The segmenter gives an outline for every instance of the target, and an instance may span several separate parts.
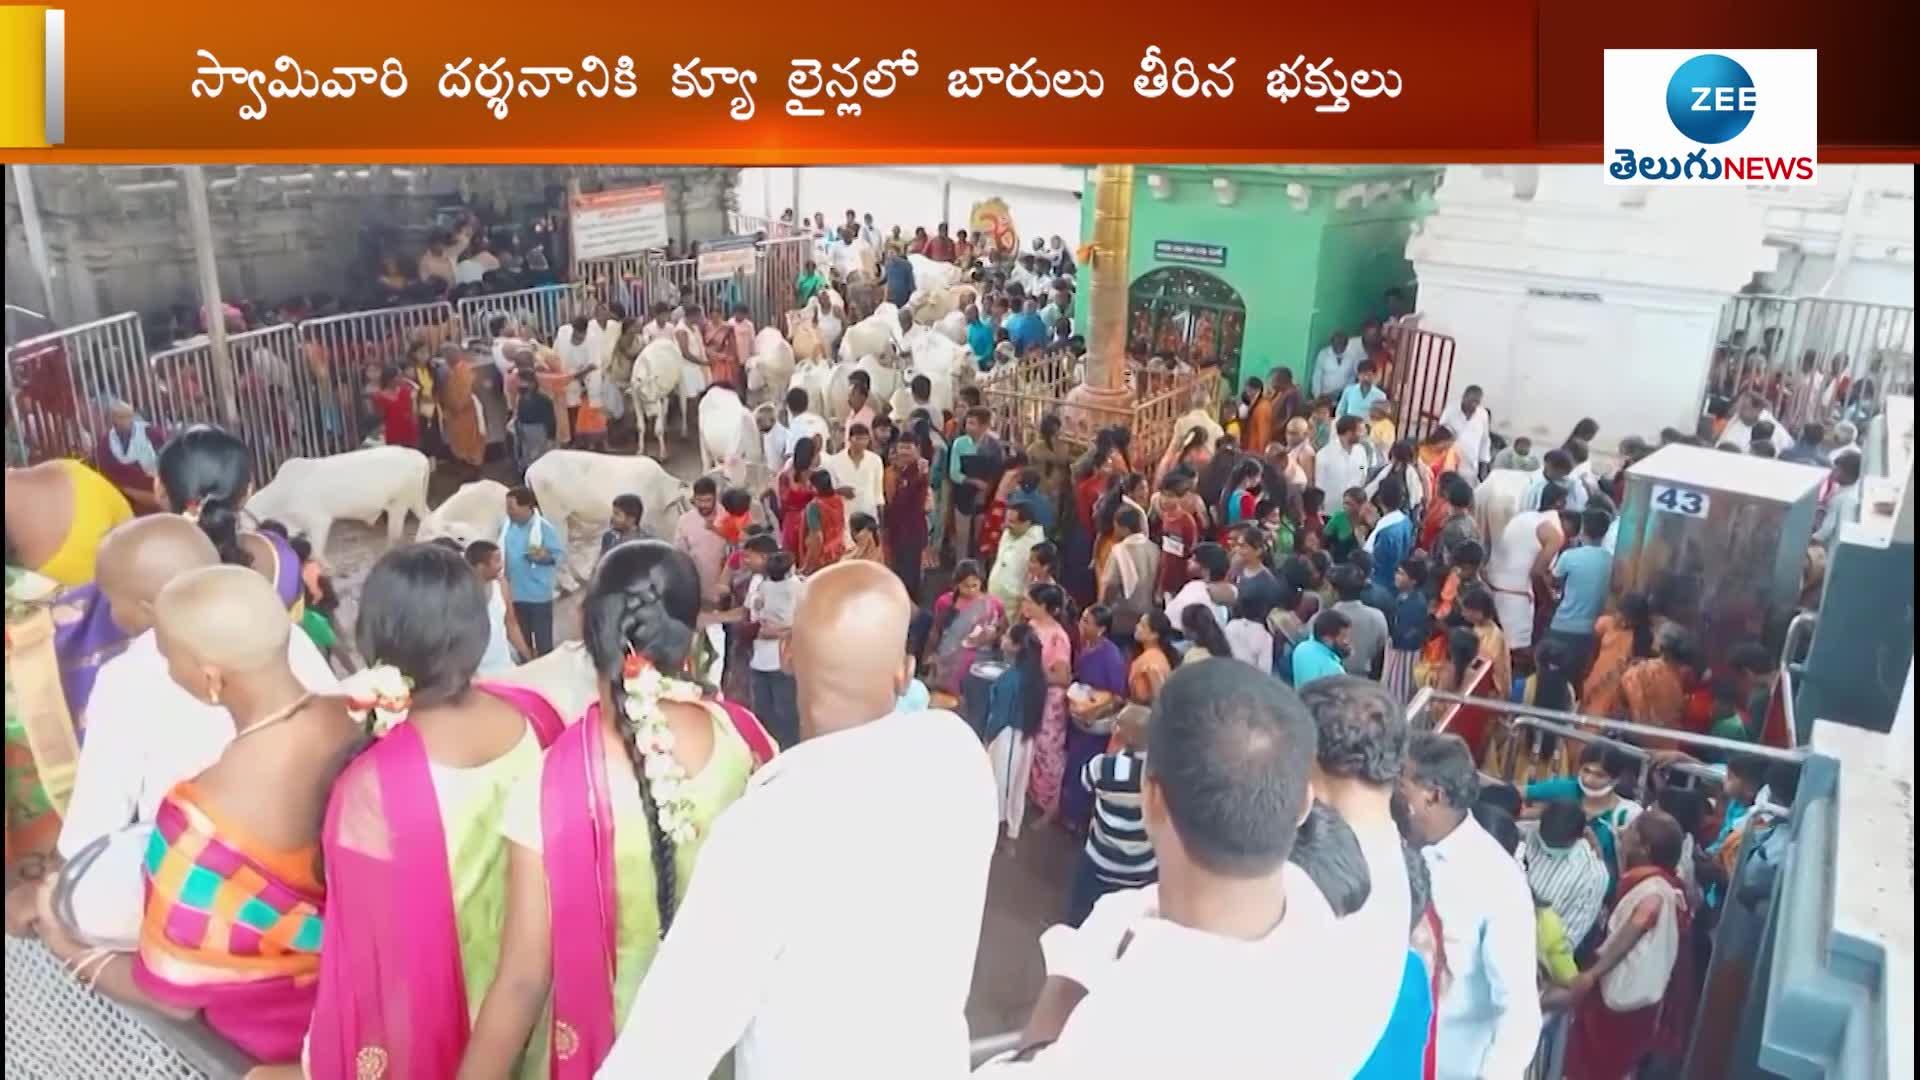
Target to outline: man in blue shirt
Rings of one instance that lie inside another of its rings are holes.
[[[983,318],[977,305],[969,305],[966,310],[968,346],[978,366],[983,370],[991,368],[995,340],[993,327]]]
[[[1348,647],[1350,622],[1344,614],[1330,608],[1320,612],[1311,623],[1311,637],[1294,648],[1291,661],[1294,688],[1299,690],[1318,678],[1347,674],[1343,659]]]
[[[912,265],[906,257],[896,256],[888,259],[884,272],[889,302],[904,309],[908,303],[915,288],[915,283]]]
[[[1358,365],[1357,382],[1345,387],[1339,398],[1335,414],[1336,419],[1349,416],[1368,418],[1375,403],[1387,402],[1387,394],[1375,384],[1376,368],[1372,360],[1364,360]]]
[[[1017,355],[1024,356],[1030,351],[1044,346],[1048,336],[1046,326],[1038,314],[1038,305],[1036,300],[1030,297],[1025,302],[1022,312],[1008,319],[1005,329]]]
[[[1581,515],[1582,543],[1561,552],[1553,564],[1552,575],[1562,588],[1562,595],[1549,626],[1547,639],[1556,641],[1567,651],[1570,671],[1580,678],[1593,655],[1595,623],[1603,610],[1609,592],[1612,556],[1603,544],[1613,521],[1611,515],[1599,509],[1589,509]]]
[[[536,658],[553,649],[553,608],[558,561],[565,553],[565,536],[538,511],[534,494],[524,486],[509,490],[506,499],[507,519],[499,539],[516,617]]]

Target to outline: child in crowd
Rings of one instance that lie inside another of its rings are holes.
[[[738,546],[742,541],[751,516],[752,498],[746,490],[741,488],[728,488],[719,496],[720,512],[715,521],[713,528],[728,544]]]
[[[1392,609],[1388,612],[1389,644],[1383,670],[1383,683],[1403,702],[1410,701],[1414,691],[1414,671],[1422,649],[1432,635],[1434,622],[1425,588],[1430,571],[1426,558],[1415,556],[1402,561],[1395,573],[1395,596]]]
[[[1397,428],[1391,415],[1392,403],[1385,399],[1375,400],[1370,406],[1368,421],[1368,438],[1374,448],[1376,461],[1385,461],[1397,437]]]
[[[557,414],[552,400],[540,386],[537,378],[530,369],[520,372],[520,389],[515,408],[513,423],[517,469],[521,475],[553,445],[557,430]]]
[[[1326,521],[1324,513],[1324,494],[1319,488],[1308,488],[1301,495],[1301,509],[1296,531],[1296,547],[1303,552],[1307,550],[1310,541],[1314,546],[1314,550],[1324,549],[1324,530]]]
[[[1333,435],[1333,418],[1334,402],[1331,397],[1320,397],[1312,403],[1310,439],[1316,452],[1325,449]]]
[[[749,537],[743,551],[743,562],[754,572],[746,591],[746,616],[754,634],[749,668],[754,711],[771,736],[784,748],[796,745],[800,733],[794,676],[787,670],[786,647],[804,582],[793,571],[793,555],[780,550],[776,539],[768,532]]]
[[[1538,471],[1542,468],[1541,457],[1532,453],[1533,446],[1530,438],[1525,436],[1516,436],[1506,449],[1501,450],[1495,455],[1492,467],[1497,470],[1514,470],[1528,472]]]
[[[851,548],[845,558],[885,563],[877,522],[872,516],[864,513],[855,513],[850,517],[848,528],[851,540]]]
[[[1089,761],[1077,781],[1094,793],[1094,810],[1090,831],[1077,868],[1066,923],[1078,928],[1100,898],[1110,892],[1149,885],[1157,880],[1157,863],[1144,826],[1141,805],[1146,742],[1146,711],[1132,708],[1122,712],[1115,725],[1115,747]]]

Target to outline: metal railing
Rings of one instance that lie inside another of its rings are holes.
[[[166,404],[168,388],[149,365],[144,337],[138,314],[126,313],[24,340],[7,348],[6,357],[10,422],[29,461],[38,462],[60,457],[88,457],[105,426],[107,405],[114,399],[125,400],[150,418]]]
[[[1488,698],[1465,695],[1428,688],[1417,693],[1407,709],[1410,720],[1432,702],[1450,703],[1503,715],[1524,716],[1558,722],[1582,729],[1597,730],[1615,740],[1625,737],[1643,738],[1652,742],[1675,742],[1736,756],[1743,755],[1796,764],[1804,762],[1810,755],[1802,749],[1789,749],[1695,733],[1684,730],[1624,721]],[[1436,725],[1434,731],[1447,731],[1447,727]]]
[[[1400,323],[1387,328],[1385,340],[1394,362],[1386,390],[1393,410],[1398,437],[1419,442],[1438,424],[1450,401],[1456,346],[1455,338]]]
[[[521,336],[535,336],[548,341],[561,326],[581,315],[591,315],[599,298],[586,283],[576,282],[538,286],[505,292],[462,297],[458,305],[459,320],[464,332],[469,335],[492,337],[491,322],[497,316],[506,316],[521,328]]]
[[[325,455],[340,447],[326,434],[321,403],[331,399],[331,381],[311,368],[296,325],[283,324],[227,336],[227,346],[236,371],[235,403],[237,427],[246,434],[254,455],[254,477],[263,484],[290,457]],[[143,413],[161,421],[163,427],[202,423],[228,425],[218,401],[213,345],[208,340],[152,354],[149,365],[168,390],[166,405]]]
[[[1914,310],[1910,307],[1808,297],[1745,295],[1732,297],[1723,309],[1702,412],[1717,399],[1726,402],[1745,392],[1759,393],[1777,419],[1795,429],[1809,421],[1828,423],[1843,416],[1860,419],[1880,413],[1888,393],[1910,393],[1914,376]]]

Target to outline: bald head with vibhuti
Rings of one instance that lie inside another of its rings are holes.
[[[843,730],[890,715],[913,677],[905,646],[913,606],[900,580],[884,565],[863,561],[838,563],[809,578],[794,618],[791,650],[803,740]]]
[[[212,542],[196,524],[179,515],[161,514],[137,518],[121,525],[105,536],[97,553],[97,583],[110,608],[113,623],[129,635],[139,635],[154,626],[154,600],[165,587],[184,573],[220,565],[220,558]]]

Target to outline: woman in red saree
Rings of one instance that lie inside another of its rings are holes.
[[[793,445],[791,461],[775,478],[774,492],[779,524],[779,535],[783,548],[794,555],[797,563],[803,553],[806,511],[815,497],[811,481],[821,449],[813,438],[802,438]]]
[[[380,372],[378,386],[370,391],[370,396],[381,418],[385,443],[390,446],[416,447],[419,441],[419,420],[415,403],[415,388],[409,380],[401,377],[396,369],[390,366]]]
[[[693,682],[691,661],[701,603],[699,576],[690,557],[661,541],[639,541],[617,546],[599,563],[582,604],[585,645],[599,678],[598,700],[551,747],[538,774],[522,781],[510,797],[502,828],[510,843],[509,885],[498,972],[476,1016],[459,1074],[463,1077],[551,1076],[568,1080],[591,1077],[604,1060],[691,879],[699,849],[718,815],[744,792],[750,774],[777,751],[753,715]]]
[[[830,472],[819,468],[811,476],[812,500],[805,510],[805,532],[799,562],[803,574],[811,574],[836,562],[846,555],[850,547],[846,501],[834,487]]]
[[[499,827],[512,788],[539,773],[543,753],[565,726],[558,712],[534,690],[472,681],[488,643],[486,592],[462,557],[423,543],[389,552],[369,573],[358,618],[359,648],[384,665],[364,670],[343,684],[357,713],[373,712],[378,739],[344,770],[332,789],[322,841],[329,902],[325,910],[319,991],[308,1035],[307,1073],[314,1076],[368,1075],[368,1064],[383,1064],[390,1076],[454,1076],[473,1021],[496,970],[508,880],[508,847]]]
[[[1027,458],[1023,452],[1016,450],[1008,453],[1007,464],[979,526],[976,551],[964,553],[962,557],[972,558],[977,555],[990,563],[999,546],[1000,538],[1005,526],[1007,499],[1016,486],[1027,463]]]

